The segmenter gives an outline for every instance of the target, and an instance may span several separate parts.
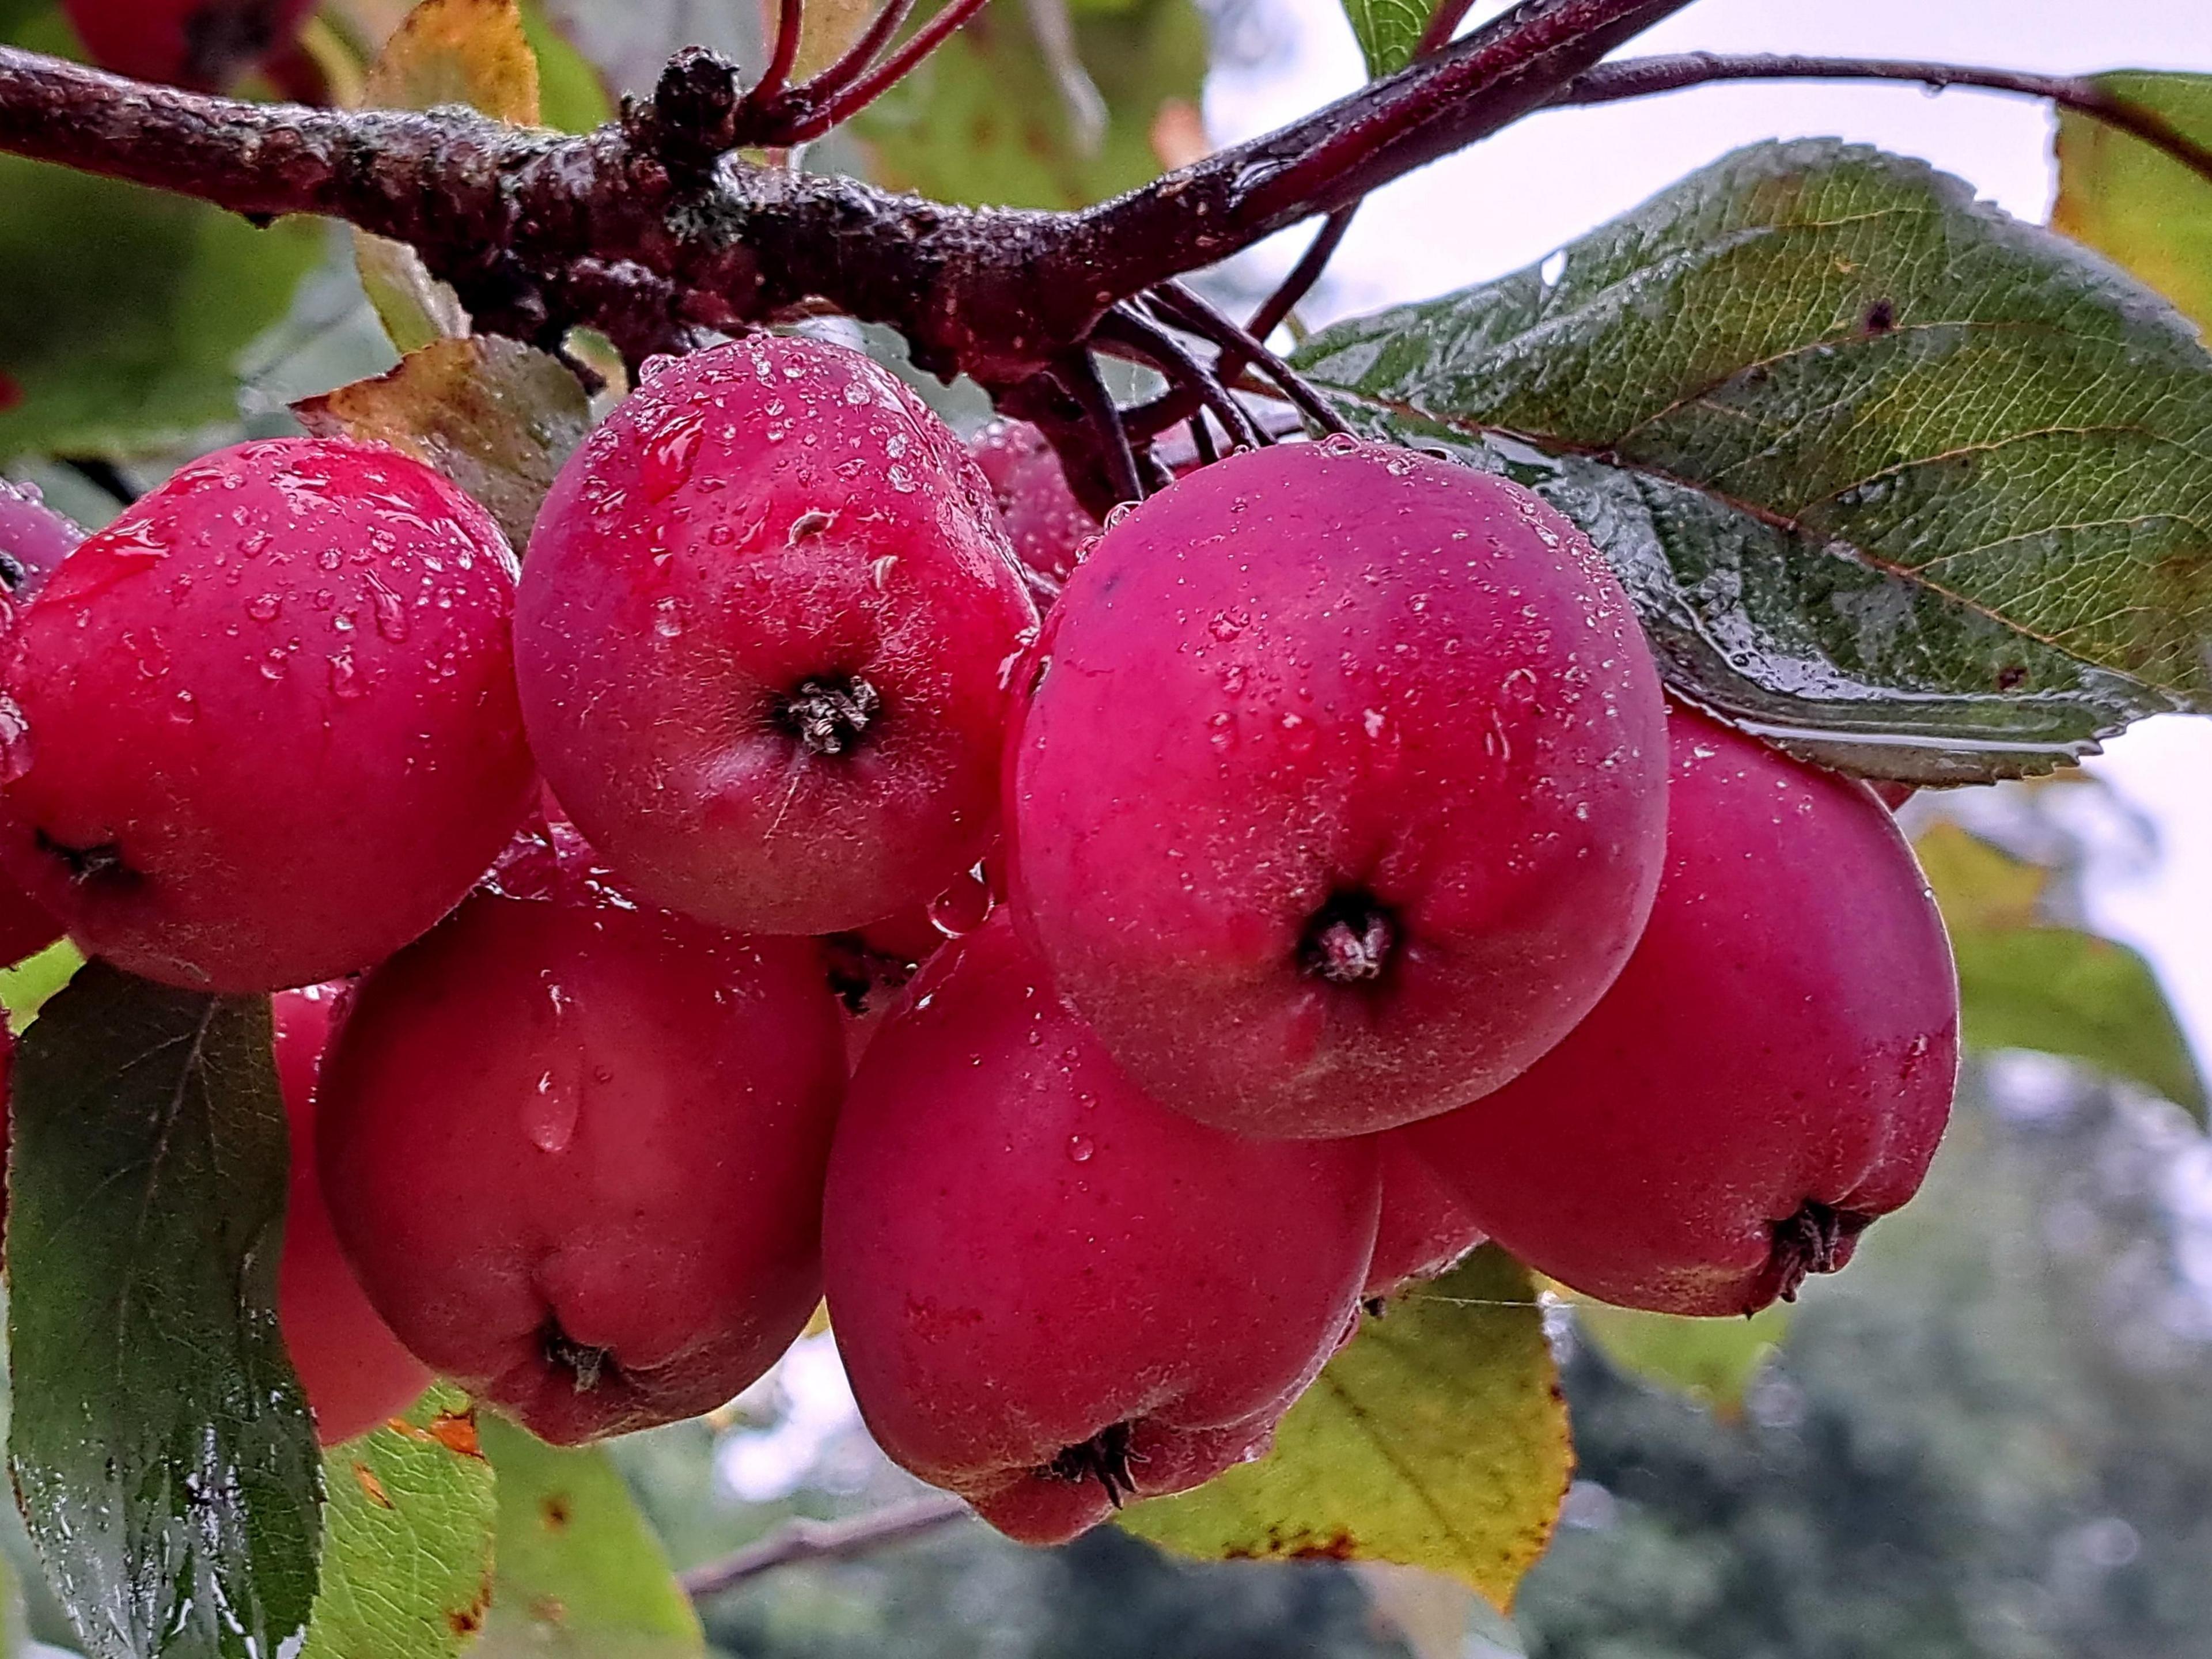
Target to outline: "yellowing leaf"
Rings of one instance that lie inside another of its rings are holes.
[[[1914,846],[1922,868],[1952,931],[2034,925],[2049,879],[2048,870],[2016,858],[1953,823],[1937,823],[1923,834]]]
[[[538,67],[516,0],[422,0],[386,45],[367,76],[364,102],[369,107],[420,111],[447,104],[465,104],[502,121],[532,125],[539,117]]]
[[[1446,1277],[1410,1289],[1366,1324],[1282,1422],[1273,1452],[1257,1462],[1233,1469],[1195,1492],[1135,1505],[1121,1517],[1126,1528],[1170,1550],[1206,1559],[1307,1557],[1389,1561],[1440,1571],[1502,1607],[1548,1541],[1572,1467],[1565,1413],[1528,1273],[1497,1248],[1485,1248]]]
[[[312,433],[386,442],[437,469],[485,507],[498,520],[518,553],[522,550],[553,477],[592,424],[587,400],[575,376],[550,356],[503,337],[477,337],[438,341],[412,353],[392,372],[300,404],[294,411]]]
[[[419,110],[450,104],[465,104],[505,122],[533,125],[539,118],[538,64],[515,0],[422,0],[389,40],[366,76],[364,103],[368,107]],[[356,262],[368,295],[398,350],[410,352],[441,337],[467,335],[470,320],[451,289],[432,278],[411,248],[356,231]]]
[[[2212,330],[2212,183],[2163,154],[2108,125],[2061,110],[2055,139],[2060,186],[2052,215],[2052,228],[2105,253],[2172,301],[2200,326]],[[2096,76],[2102,88],[2154,110],[2197,142],[2212,145],[2212,75],[2129,71]]]

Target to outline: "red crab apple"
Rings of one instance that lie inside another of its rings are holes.
[[[291,1131],[291,1167],[279,1284],[279,1316],[285,1340],[312,1409],[321,1443],[335,1444],[372,1429],[411,1404],[431,1382],[431,1372],[401,1345],[372,1308],[340,1250],[318,1176],[314,1148],[316,1074],[340,991],[336,986],[281,993],[272,999],[276,1061]]]
[[[222,90],[253,64],[291,41],[313,9],[315,0],[64,0],[64,9],[94,62],[105,70],[141,79],[211,92]]]
[[[552,788],[590,840],[645,897],[726,927],[777,933],[846,931],[926,903],[981,856],[991,835],[1014,668],[1036,623],[980,476],[951,433],[889,373],[858,353],[799,338],[756,337],[659,364],[563,467],[534,531],[517,613],[518,667],[529,729]]]
[[[140,975],[192,989],[246,994],[321,981],[365,969],[424,931],[461,899],[500,851],[532,797],[533,774],[514,691],[509,629],[515,563],[497,527],[482,509],[427,467],[390,449],[313,438],[246,443],[190,465],[73,552],[23,616],[0,689],[0,866],[92,952]]]
[[[1054,452],[1039,428],[1025,422],[1002,420],[986,427],[970,443],[970,450],[990,485],[1012,549],[1032,597],[1043,611],[1057,598],[1091,541],[1101,532],[1099,523],[1078,501]]]
[[[1165,1110],[1140,1095],[1051,992],[1006,916],[942,951],[914,981],[856,1073],[836,1137],[824,1207],[825,1267],[832,1320],[862,1413],[884,1451],[921,1478],[964,1495],[993,1525],[1024,1542],[1060,1542],[1098,1522],[1122,1498],[1186,1490],[1267,1446],[1274,1425],[1346,1334],[1371,1254],[1380,1188],[1372,1143],[1246,1141]]]
[[[1790,759],[1692,710],[1672,711],[1673,779],[1668,869],[1649,926],[1627,968],[1593,1013],[1555,1050],[1507,1089],[1407,1132],[1416,1150],[1458,1188],[1472,1215],[1510,1251],[1581,1293],[1625,1305],[1689,1315],[1745,1315],[1796,1291],[1806,1274],[1844,1266],[1867,1224],[1904,1204],[1917,1188],[1947,1121],[1958,1065],[1958,1002],[1948,942],[1915,860],[1887,811],[1862,784]]]
[[[1517,484],[1394,447],[1335,439],[1240,453],[1200,470],[1127,514],[1094,545],[1052,614],[1007,783],[1012,902],[1059,988],[1135,1081],[1162,1103],[1216,1126],[1259,1136],[1336,1136],[1382,1130],[1459,1105],[1508,1081],[1565,1034],[1607,987],[1641,931],[1664,852],[1664,708],[1654,665],[1618,582],[1571,524]]]
[[[637,902],[592,866],[590,850],[556,825],[557,857],[517,859],[443,924],[364,979],[323,1067],[318,1133],[321,1176],[338,1237],[377,1310],[416,1356],[551,1442],[570,1443],[683,1419],[720,1406],[762,1374],[802,1330],[820,1297],[819,1195],[844,1069],[837,1013],[812,940],[740,938]]]
[[[1458,1193],[1413,1150],[1407,1131],[1395,1131],[1376,1137],[1382,1176],[1382,1202],[1376,1242],[1362,1298],[1386,1298],[1413,1281],[1436,1276],[1486,1241],[1486,1234],[1472,1218]]]
[[[0,584],[8,592],[0,601],[0,653],[4,653],[21,614],[62,560],[84,538],[84,531],[46,504],[33,487],[18,486],[0,478]],[[52,945],[62,936],[62,924],[16,883],[0,874],[0,963],[15,963]],[[20,714],[0,703],[0,732]]]

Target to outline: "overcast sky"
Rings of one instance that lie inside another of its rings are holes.
[[[1935,97],[1912,87],[1786,84],[1706,88],[1602,109],[1534,118],[1492,142],[1412,176],[1375,197],[1338,257],[1322,316],[1432,295],[1522,266],[1735,146],[1776,137],[1840,136],[1929,159],[2022,217],[2045,218],[2052,193],[2047,107],[2031,100],[1957,89]],[[2212,70],[2212,0],[1701,0],[1637,45],[1635,51],[1793,52],[1939,59],[2057,71],[2139,67]],[[2169,719],[2137,728],[2093,765],[2155,820],[2164,854],[2151,871],[2117,848],[2094,867],[2088,898],[2099,925],[2151,951],[2212,1069],[2212,720]],[[1283,17],[1284,51],[1251,70],[1217,75],[1208,92],[1207,125],[1218,143],[1264,131],[1356,87],[1364,71],[1337,0],[1261,0]],[[1286,269],[1305,232],[1259,255]]]

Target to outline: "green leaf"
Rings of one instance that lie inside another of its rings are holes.
[[[1041,41],[1031,11],[1016,0],[997,0],[854,122],[851,130],[866,146],[877,182],[951,202],[1067,209],[1096,202],[1147,183],[1164,169],[1155,143],[1156,128],[1187,125],[1200,99],[1207,59],[1206,26],[1191,0],[1139,0],[1122,11],[1080,13],[1072,19],[1073,54],[1055,63]],[[1087,125],[1084,112],[1091,95],[1103,100],[1103,129]]]
[[[367,76],[363,102],[371,108],[424,110],[447,104],[467,105],[502,121],[529,126],[540,119],[539,61],[530,43],[516,0],[422,0],[386,43]],[[453,289],[432,277],[410,247],[356,230],[354,240],[362,283],[395,346],[404,354],[469,331],[469,319]]]
[[[67,984],[84,963],[84,957],[73,943],[64,938],[33,956],[0,972],[0,1007],[4,1007],[10,1027],[19,1034],[33,1022],[48,1000]]]
[[[1281,1423],[1273,1451],[1257,1462],[1234,1468],[1192,1493],[1139,1504],[1122,1514],[1122,1525],[1158,1545],[1202,1559],[1310,1556],[1393,1561],[1446,1572],[1504,1608],[1520,1577],[1547,1546],[1572,1468],[1565,1412],[1528,1274],[1496,1247],[1485,1247],[1448,1276],[1409,1289],[1364,1327]]]
[[[478,1633],[489,1600],[495,1506],[494,1473],[477,1446],[475,1415],[465,1395],[439,1383],[398,1421],[330,1449],[323,1461],[328,1492],[321,1583],[302,1659],[444,1659],[460,1652]]]
[[[540,0],[523,0],[520,13],[523,29],[538,61],[541,106],[537,118],[551,128],[571,133],[586,132],[614,118],[614,106],[599,71],[548,16]]]
[[[1577,1300],[1575,1309],[1576,1326],[1613,1362],[1627,1371],[1686,1394],[1730,1416],[1740,1410],[1747,1388],[1787,1332],[1790,1308],[1776,1303],[1750,1318],[1692,1318]]]
[[[2212,183],[2148,145],[2104,123],[2061,109],[2055,139],[2059,187],[2051,220],[2053,228],[2101,251],[2170,299],[2202,327],[2212,328]],[[2122,71],[2094,77],[2103,89],[2157,112],[2195,142],[2212,146],[2212,75]]]
[[[589,402],[574,374],[548,354],[499,337],[440,340],[410,354],[392,372],[296,404],[294,412],[311,433],[386,442],[440,471],[493,514],[518,551],[523,549],[555,474],[591,428]]]
[[[142,453],[183,441],[238,419],[239,362],[252,341],[284,316],[301,279],[320,257],[326,233],[315,222],[300,217],[258,231],[235,216],[175,197],[12,157],[0,167],[0,458],[33,451],[100,456]],[[58,45],[47,28],[26,30],[27,42],[44,50]]]
[[[638,1510],[614,1463],[601,1449],[554,1449],[502,1419],[487,1416],[481,1424],[483,1446],[498,1475],[497,1564],[490,1617],[477,1659],[528,1655],[579,1659],[695,1659],[707,1651],[697,1616],[673,1576],[665,1552]]]
[[[2010,219],[1924,164],[1826,140],[1753,146],[1704,170],[1547,262],[1493,283],[1331,328],[1301,349],[1299,362],[1358,428],[1521,478],[1583,526],[1624,577],[1671,684],[1738,724],[1844,770],[1914,781],[1973,781],[2047,769],[2147,714],[2212,706],[2204,643],[2212,597],[2212,359],[2171,307],[2067,240]]]
[[[307,1625],[315,1583],[321,1469],[307,1406],[283,1346],[274,1307],[289,1163],[265,999],[222,999],[155,986],[94,963],[50,1002],[24,1038],[14,1066],[7,1252],[14,1399],[9,1455],[19,1500],[46,1573],[95,1659],[273,1656],[295,1643]]]
[[[2042,924],[2034,914],[2047,874],[1953,824],[1941,823],[1924,833],[1916,846],[1946,917],[1959,972],[1963,1041],[1971,1050],[2028,1049],[2073,1060],[2144,1086],[2206,1121],[2207,1097],[2203,1075],[2152,964],[2131,947],[2081,930]]]
[[[1394,73],[1409,64],[1437,8],[1431,0],[1343,0],[1344,9],[1361,49],[1370,78],[1379,78]]]

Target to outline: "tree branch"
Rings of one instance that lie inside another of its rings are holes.
[[[946,1494],[933,1494],[840,1522],[795,1521],[768,1537],[716,1561],[690,1570],[681,1576],[682,1587],[696,1601],[732,1589],[762,1574],[788,1565],[849,1559],[915,1538],[970,1514],[965,1501]]]
[[[2212,149],[2191,139],[2157,111],[2113,94],[2090,78],[2035,74],[1925,62],[1765,55],[1733,57],[1699,53],[1631,59],[1597,66],[1581,76],[1554,100],[1554,107],[1591,106],[1709,84],[1746,80],[1881,80],[1918,84],[1936,90],[1964,87],[2043,99],[2130,134],[2212,182]]]
[[[996,392],[1065,362],[1113,305],[1236,252],[1290,223],[1348,204],[1379,185],[1540,106],[1614,46],[1690,0],[1528,0],[1427,60],[1255,143],[1229,149],[1116,201],[1073,215],[947,207],[838,179],[761,168],[720,152],[736,106],[730,76],[705,54],[679,54],[655,98],[621,123],[576,138],[520,131],[466,112],[355,112],[247,104],[139,84],[19,50],[0,47],[0,149],[191,196],[260,220],[296,212],[325,215],[415,246],[434,274],[453,284],[481,327],[550,345],[572,325],[600,323],[593,305],[618,298],[630,339],[681,338],[693,328],[738,329],[817,301],[902,332],[923,368],[947,375],[963,368]]]

